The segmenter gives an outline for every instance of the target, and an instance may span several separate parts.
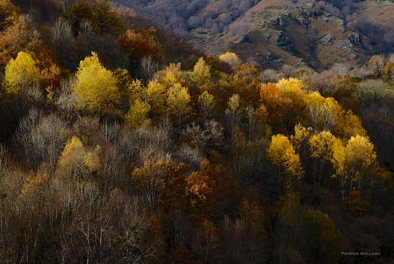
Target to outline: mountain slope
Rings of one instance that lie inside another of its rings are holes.
[[[283,0],[244,1],[234,0],[209,1],[199,0],[175,0],[153,1],[144,4],[135,0],[118,0],[122,3],[145,15],[151,16],[157,23],[164,24],[191,40],[196,46],[214,54],[220,54],[230,50],[238,54],[243,61],[252,63],[259,68],[280,68],[285,64],[308,66],[317,70],[323,70],[338,62],[342,63],[348,67],[365,64],[373,54],[391,52],[394,42],[394,34],[384,26],[372,22],[380,22],[390,27],[392,18],[390,14],[394,11],[394,5],[390,3],[379,4],[374,2],[368,1],[357,3],[314,1],[296,3]],[[381,13],[377,16],[371,15],[377,10]]]

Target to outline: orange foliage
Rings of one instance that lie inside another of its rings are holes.
[[[157,47],[158,43],[158,39],[154,34],[155,30],[152,28],[149,30],[138,29],[132,30],[127,30],[127,32],[119,36],[118,41],[119,45],[124,48],[127,53],[131,63],[135,64],[140,62],[143,57],[147,56],[151,56],[156,59],[159,59],[160,57],[159,51]]]
[[[286,106],[286,99],[281,91],[277,88],[276,84],[270,83],[266,84],[262,84],[260,92],[260,99],[261,105],[259,111],[259,115],[265,118],[267,123],[274,127],[278,132],[282,132],[285,130],[284,121],[284,117]]]
[[[358,191],[354,190],[350,192],[348,196],[346,196],[343,200],[343,206],[347,208],[353,213],[360,216],[364,216],[367,212],[369,206],[369,202],[363,199],[362,199],[361,195]]]

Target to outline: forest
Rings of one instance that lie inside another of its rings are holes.
[[[348,69],[338,62],[322,72],[286,65],[279,69],[259,70],[230,52],[217,56],[202,53],[179,35],[132,10],[101,0],[85,1],[59,0],[14,1],[0,0],[0,263],[298,263],[389,263],[394,257],[394,55],[376,55],[371,57],[368,64]]]

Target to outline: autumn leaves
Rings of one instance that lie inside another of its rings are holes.
[[[215,147],[219,141],[223,140],[223,126],[229,136],[241,132],[239,127],[243,126],[247,128],[249,141],[253,137],[261,137],[271,142],[264,155],[277,168],[276,172],[285,190],[290,191],[306,177],[307,182],[338,185],[343,197],[355,188],[360,192],[366,180],[372,183],[371,176],[376,166],[376,153],[359,120],[351,110],[347,111],[332,97],[325,98],[317,92],[308,92],[301,80],[292,78],[282,79],[276,84],[261,84],[258,94],[254,88],[253,67],[247,65],[239,66],[238,59],[231,54],[225,54],[218,58],[233,64],[236,74],[228,76],[221,71],[216,77],[212,74],[218,74],[203,58],[198,59],[192,71],[183,71],[180,64],[172,64],[165,70],[159,72],[144,85],[141,81],[120,77],[129,73],[113,72],[104,68],[95,52],[81,61],[72,86],[73,108],[83,114],[94,115],[110,113],[124,120],[129,129],[156,124],[161,120],[168,118],[172,120],[179,139],[183,136],[206,158],[216,151]],[[10,93],[16,93],[40,81],[40,72],[29,54],[20,52],[15,60],[10,60],[6,67],[5,75],[6,91]],[[236,90],[230,86],[226,96],[216,87],[222,82],[233,82],[237,84]],[[219,136],[212,137],[216,142],[203,137],[199,140],[194,131],[200,130],[206,137],[211,134],[214,123]],[[86,167],[86,158],[95,159],[92,154],[82,154],[79,168]],[[348,81],[349,77],[344,75],[343,79],[338,82],[339,86]],[[123,102],[128,98],[127,111]],[[332,172],[329,176],[323,170]],[[187,124],[193,118],[195,122]]]
[[[271,84],[263,85],[260,93],[262,104],[260,110],[268,125],[275,124],[274,131],[286,131],[293,119],[300,122],[295,127],[294,135],[288,137],[282,134],[272,135],[272,141],[267,153],[273,164],[278,167],[278,175],[287,189],[292,189],[295,183],[303,178],[305,174],[309,177],[308,181],[319,183],[338,180],[343,197],[356,186],[359,192],[366,175],[369,181],[376,167],[376,155],[373,145],[369,140],[357,117],[350,110],[346,113],[339,104],[332,98],[325,98],[317,93],[307,94],[303,89],[302,81],[290,78],[289,80],[283,79],[279,81],[277,85]],[[329,166],[335,170],[331,178],[322,179],[323,169]],[[304,171],[306,165],[312,160],[312,165],[308,167],[310,171]],[[302,124],[311,125],[307,130]],[[289,116],[294,118],[289,120]]]

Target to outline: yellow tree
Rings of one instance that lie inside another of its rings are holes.
[[[230,128],[230,133],[233,134],[233,132],[236,126],[237,126],[241,119],[241,115],[242,109],[240,104],[241,102],[240,97],[238,94],[234,94],[229,100],[227,103],[228,107],[225,112],[226,117],[227,116]]]
[[[342,122],[343,126],[343,136],[347,139],[358,135],[362,136],[366,136],[366,132],[364,128],[362,127],[361,122],[357,116],[353,114],[354,113],[350,110],[349,110],[344,117],[344,122]]]
[[[214,95],[209,94],[208,91],[204,91],[199,97],[198,99],[200,111],[200,114],[204,120],[205,120],[209,119],[213,117],[216,111],[215,106],[215,100],[213,96]]]
[[[286,125],[292,127],[296,124],[304,121],[304,113],[307,108],[307,104],[308,98],[306,93],[301,89],[305,86],[303,84],[300,80],[293,78],[287,79],[281,79],[276,85],[286,99],[284,121]]]
[[[165,106],[167,96],[165,87],[156,80],[153,80],[149,82],[147,87],[142,91],[142,96],[150,105],[153,116],[159,118],[164,116],[166,112],[166,104]]]
[[[320,161],[320,165],[319,184],[321,181],[321,177],[324,165],[326,161],[331,161],[333,153],[333,146],[337,139],[331,132],[327,131],[323,131],[319,133],[310,137],[309,142],[309,146],[311,154],[311,157],[315,159],[313,179],[315,183],[317,167],[317,162]]]
[[[180,133],[180,127],[182,119],[186,116],[187,116],[191,109],[190,105],[190,95],[187,88],[182,86],[178,83],[175,83],[174,85],[170,87],[167,93],[168,95],[167,100],[167,104],[169,108],[169,113],[175,116],[177,116],[178,122],[178,133]]]
[[[111,71],[104,68],[99,59],[96,53],[92,52],[92,56],[86,58],[80,62],[80,65],[76,74],[76,82],[73,87],[75,95],[77,99],[77,110],[87,110],[92,113],[98,113],[104,108],[108,107],[115,103],[118,103],[120,95],[117,85],[117,81],[114,75]]]
[[[348,178],[348,172],[346,169],[346,147],[345,147],[340,139],[336,139],[333,143],[333,149],[331,163],[332,163],[335,170],[335,174],[331,176],[333,177],[331,178],[338,178],[340,182],[342,197],[343,199],[345,196],[345,183]]]
[[[368,137],[358,135],[350,138],[345,147],[339,139],[334,141],[333,148],[332,162],[336,172],[333,176],[335,178],[339,178],[341,185],[342,196],[344,199],[347,180],[349,182],[349,191],[353,191],[353,182],[356,182],[358,190],[360,193],[364,178],[367,173],[373,172],[376,166],[376,155],[373,144],[370,141]],[[372,177],[371,179],[371,185],[372,183]]]
[[[227,52],[227,53],[220,55],[219,58],[220,60],[225,62],[231,66],[232,67],[237,67],[241,65],[242,63],[241,61],[235,53],[233,53]]]
[[[196,64],[192,72],[190,72],[190,76],[193,82],[194,81],[197,85],[199,87],[208,82],[211,76],[210,71],[210,67],[206,64],[205,60],[201,57]]]
[[[144,123],[149,123],[148,114],[151,109],[150,105],[145,101],[140,99],[141,98],[137,98],[134,102],[132,102],[129,110],[125,118],[126,118],[127,124],[130,128],[135,128],[139,127]]]
[[[32,58],[29,54],[21,51],[18,55],[15,60],[11,59],[8,63],[5,69],[5,81],[6,91],[9,93],[15,93],[25,90],[30,87],[39,84],[40,78],[40,71]]]
[[[284,185],[287,190],[292,191],[294,181],[299,181],[303,178],[304,172],[302,168],[299,155],[295,153],[294,147],[288,138],[281,134],[273,135],[271,144],[267,152],[268,156],[274,165],[278,167],[279,178],[283,181]],[[284,170],[284,176],[281,175],[281,168],[285,169]]]
[[[327,131],[331,129],[335,124],[335,114],[333,102],[333,98],[325,98],[318,93],[315,92],[308,95],[309,115],[310,121],[316,134],[320,130]]]
[[[297,154],[298,152],[302,164],[305,168],[308,157],[308,141],[312,134],[313,130],[311,127],[306,128],[304,127],[299,123],[294,128],[294,134],[290,138],[296,152]]]
[[[357,182],[358,184],[357,188],[360,193],[365,174],[375,169],[376,165],[376,155],[373,144],[370,141],[368,137],[358,135],[350,138],[346,146],[347,166],[351,176],[351,181],[350,190],[354,189],[353,188],[353,182]]]
[[[100,168],[100,164],[99,153],[101,149],[98,145],[95,150],[91,151],[86,151],[82,143],[79,138],[74,136],[66,145],[59,159],[58,164],[58,174],[66,176],[75,176],[79,177],[86,176],[93,173],[97,172]]]

